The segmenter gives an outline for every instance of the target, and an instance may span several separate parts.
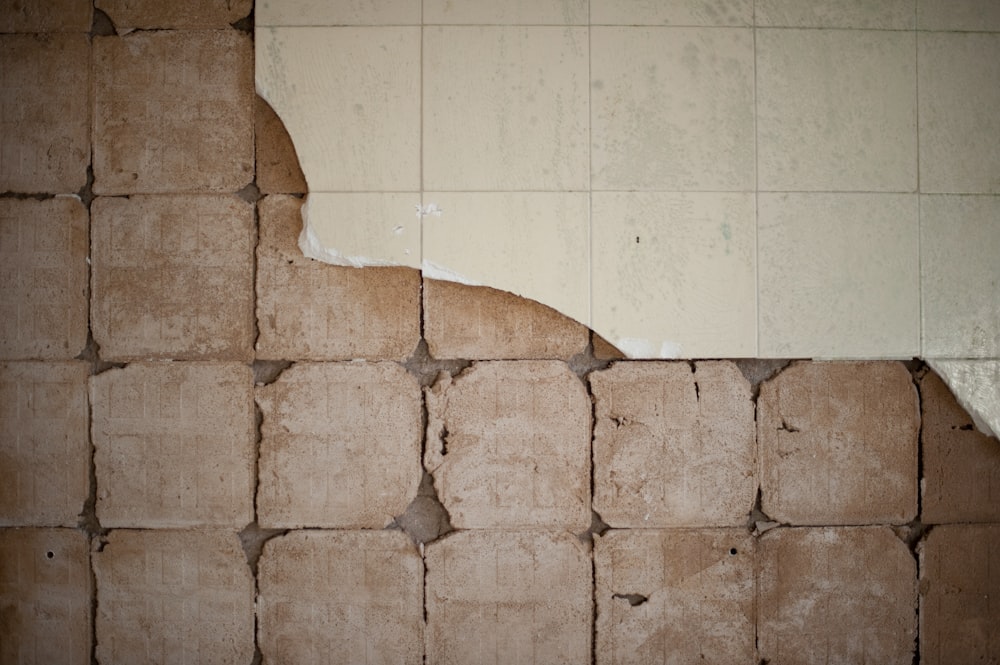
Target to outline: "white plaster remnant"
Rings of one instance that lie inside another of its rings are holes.
[[[682,358],[682,349],[679,344],[669,341],[662,341],[657,348],[656,341],[629,337],[615,339],[615,346],[629,358],[644,358],[675,359]]]
[[[425,259],[421,263],[421,269],[425,278],[454,282],[471,286],[483,286],[482,283],[472,280],[446,267]]]
[[[945,381],[961,405],[971,416],[977,428],[985,434],[1000,437],[1000,360],[953,360],[927,359],[928,363]]]
[[[418,219],[422,219],[427,216],[433,216],[440,217],[444,211],[434,203],[429,203],[425,205],[416,205],[416,216]]]

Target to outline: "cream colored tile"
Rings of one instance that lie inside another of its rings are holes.
[[[1000,196],[921,196],[921,279],[923,327],[923,355],[930,358],[1000,358],[1000,231]]]
[[[910,358],[919,354],[918,204],[916,195],[882,194],[763,194],[758,195],[759,346],[760,357]]]
[[[699,193],[594,193],[593,198],[593,329],[628,355],[639,358],[666,358],[743,357],[756,355],[755,260],[754,198],[753,194]]]
[[[599,190],[705,190],[746,191],[754,188],[753,43],[750,29],[600,27],[592,28],[592,186]]]
[[[542,25],[588,25],[588,0],[463,0],[457,3],[452,0],[425,0],[423,4],[423,18],[425,24],[462,24],[485,25],[499,24]]]
[[[420,27],[362,27],[358,28],[269,28],[256,30],[256,83],[258,92],[280,116],[294,142],[310,191],[404,191],[420,189]]]
[[[256,3],[256,23],[257,27],[284,26],[327,26],[350,25],[420,25],[421,0],[337,0],[332,2],[328,0],[262,0]]]
[[[466,191],[540,190],[581,190],[587,187],[588,169],[587,116],[587,29],[546,27],[478,27],[430,27],[424,29],[423,74],[424,135],[423,140],[424,188],[429,190]]]
[[[378,265],[398,265],[419,268],[421,251],[419,207],[420,195],[416,193],[332,193],[319,192],[309,194],[302,208],[303,230],[298,244],[306,256],[337,265],[367,266]]]
[[[917,16],[918,28],[922,30],[971,31],[1000,31],[1000,3],[995,0],[917,0]]]
[[[591,23],[595,25],[665,25],[750,27],[753,22],[753,0],[591,0]]]
[[[424,207],[434,205],[440,212],[423,218],[423,269],[425,277],[489,286],[539,301],[585,324],[590,322],[589,206],[588,195],[584,193],[424,193]]]
[[[1000,93],[1000,34],[919,33],[920,186],[923,193],[1000,193]]]
[[[915,26],[915,0],[844,0],[755,0],[755,18],[757,26],[875,29],[898,30],[912,30]]]
[[[758,162],[760,190],[776,191],[915,191],[917,183],[915,34],[909,32],[761,29],[757,31]]]

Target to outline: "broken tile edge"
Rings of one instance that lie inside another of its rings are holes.
[[[980,359],[967,360],[959,359],[926,359],[927,364],[943,379],[962,407],[969,413],[978,430],[987,435],[1000,438],[1000,360]]]

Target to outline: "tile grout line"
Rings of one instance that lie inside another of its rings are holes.
[[[754,142],[754,235],[755,242],[754,253],[754,269],[755,289],[754,293],[755,307],[755,356],[759,358],[761,354],[760,341],[761,314],[760,307],[760,264],[759,241],[759,199],[760,195],[759,180],[759,142],[758,119],[758,97],[759,93],[758,80],[758,62],[756,12],[756,0],[754,0],[752,7],[752,28],[753,70],[753,108]]]
[[[592,84],[593,80],[592,67],[593,61],[592,38],[592,0],[587,5],[588,14],[587,37],[587,56],[588,74],[586,83],[588,96],[587,132],[588,172],[587,192],[588,198],[588,267],[588,328],[593,332],[594,326],[594,293],[593,288],[594,256],[593,201],[593,115]]]
[[[914,4],[914,25],[915,91],[915,122],[916,144],[916,188],[917,210],[917,260],[918,330],[918,342],[917,346],[919,357],[924,358],[924,315],[923,308],[924,302],[923,283],[922,248],[922,214],[920,141],[920,87],[919,83],[920,75],[919,61],[920,43],[919,18],[919,3]]]

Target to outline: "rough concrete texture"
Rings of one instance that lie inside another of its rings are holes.
[[[1000,442],[976,430],[969,415],[958,403],[942,379],[929,371],[920,381],[922,421],[922,445],[923,465],[921,519],[924,523],[985,522],[1000,522]]]
[[[259,524],[271,528],[323,527],[344,528],[383,528],[404,511],[420,485],[421,408],[420,389],[415,379],[396,363],[332,363],[298,364],[284,371],[275,382],[255,389],[262,416],[257,503]]]
[[[428,416],[425,466],[432,473],[440,498],[456,528],[508,528],[531,527],[560,528],[584,531],[590,523],[590,402],[582,384],[564,363],[554,361],[478,362],[454,379],[444,373],[433,387],[425,391]]]
[[[596,637],[596,663],[600,665],[617,663],[660,664],[668,662],[753,663],[755,653],[755,542],[745,529],[673,530],[615,530],[595,539],[594,550],[597,614]]]
[[[124,36],[94,38],[94,193],[113,194],[237,191],[253,180],[253,49],[250,36],[233,30],[215,31],[141,31]]]
[[[329,531],[299,531],[267,541],[259,564],[258,639],[265,662],[291,665],[316,663],[419,664],[423,662],[423,562],[413,543],[402,533],[394,531],[335,532]]]
[[[779,528],[764,534],[758,542],[758,656],[761,662],[780,664],[792,663],[829,665],[871,663],[908,665],[912,663],[916,637],[916,563],[906,546],[888,527],[849,527],[845,528]]]
[[[236,533],[224,531],[131,531],[117,530],[105,537],[103,546],[92,553],[94,573],[97,585],[96,656],[99,663],[151,663],[156,662],[249,663],[254,653],[254,582]]]
[[[3,477],[0,487],[0,526],[76,526],[89,492],[90,445],[87,434],[88,429],[87,378],[90,369],[84,362],[0,362],[0,467]]]
[[[624,359],[625,355],[609,342],[595,333],[591,333],[592,337],[593,351],[595,357],[602,360],[617,360]]]
[[[426,662],[438,665],[458,665],[496,663],[526,663],[536,665],[577,664],[589,662],[591,655],[592,590],[591,560],[584,545],[572,534],[538,531],[467,531],[455,533],[426,547]]]
[[[584,350],[588,342],[588,329],[550,308],[503,291],[437,280],[424,280],[424,333],[431,355],[436,358],[503,359],[539,359],[568,358]]]
[[[920,548],[920,646],[921,662],[927,665],[957,665],[1000,662],[1000,604],[996,603],[1000,595],[1000,524],[988,525],[952,525],[935,527]]]
[[[589,379],[595,399],[594,460],[594,508],[611,527],[649,528],[675,526],[743,526],[756,497],[754,410],[750,385],[732,362],[632,362],[614,364],[610,369],[593,373]]]
[[[191,30],[225,28],[249,15],[253,4],[253,0],[202,0],[192,3],[165,2],[161,0],[96,0],[95,7],[107,13],[118,32],[122,33],[135,29],[186,29]]]
[[[36,35],[0,35],[0,87],[3,91],[3,102],[0,108],[0,192],[39,193],[75,193],[87,183],[87,165],[90,161],[90,43],[86,34],[40,34]]]
[[[900,524],[914,519],[917,509],[918,434],[920,425],[919,400],[911,376],[903,364],[895,362],[825,363],[797,363],[761,385],[757,417],[763,511],[776,521],[804,525]]]
[[[295,241],[301,228],[300,208],[303,200],[289,196],[269,196],[258,202],[260,239],[257,249],[257,318],[259,330],[256,346],[258,359],[347,360],[355,358],[403,360],[411,354],[420,339],[420,272],[403,268],[370,268],[363,270],[328,265],[303,256]]]
[[[179,195],[175,196],[134,196],[130,198],[97,198],[92,205],[92,330],[104,360],[163,359],[215,359],[250,360],[254,331],[253,254],[255,240],[253,206],[232,195]]]
[[[90,0],[48,0],[41,2],[30,0],[8,0],[0,4],[0,32],[6,33],[77,32],[87,32],[91,29],[93,4]]]
[[[253,381],[250,369],[242,364],[190,363],[133,363],[123,369],[112,369],[91,378],[92,432],[98,488],[96,510],[103,527],[156,527],[227,526],[237,529],[253,521],[255,419],[253,401]]]
[[[87,210],[76,197],[60,197],[41,201],[28,199],[0,199],[0,359],[70,359],[78,355],[86,345],[88,324],[87,261],[89,251]]]
[[[298,158],[291,140],[282,122],[266,101],[256,95],[254,105],[254,131],[257,186],[263,194],[281,194],[304,193],[308,191],[304,176],[298,162]]]
[[[92,593],[87,536],[80,532],[68,529],[0,529],[0,662],[21,665],[89,665],[91,661],[91,597]]]

